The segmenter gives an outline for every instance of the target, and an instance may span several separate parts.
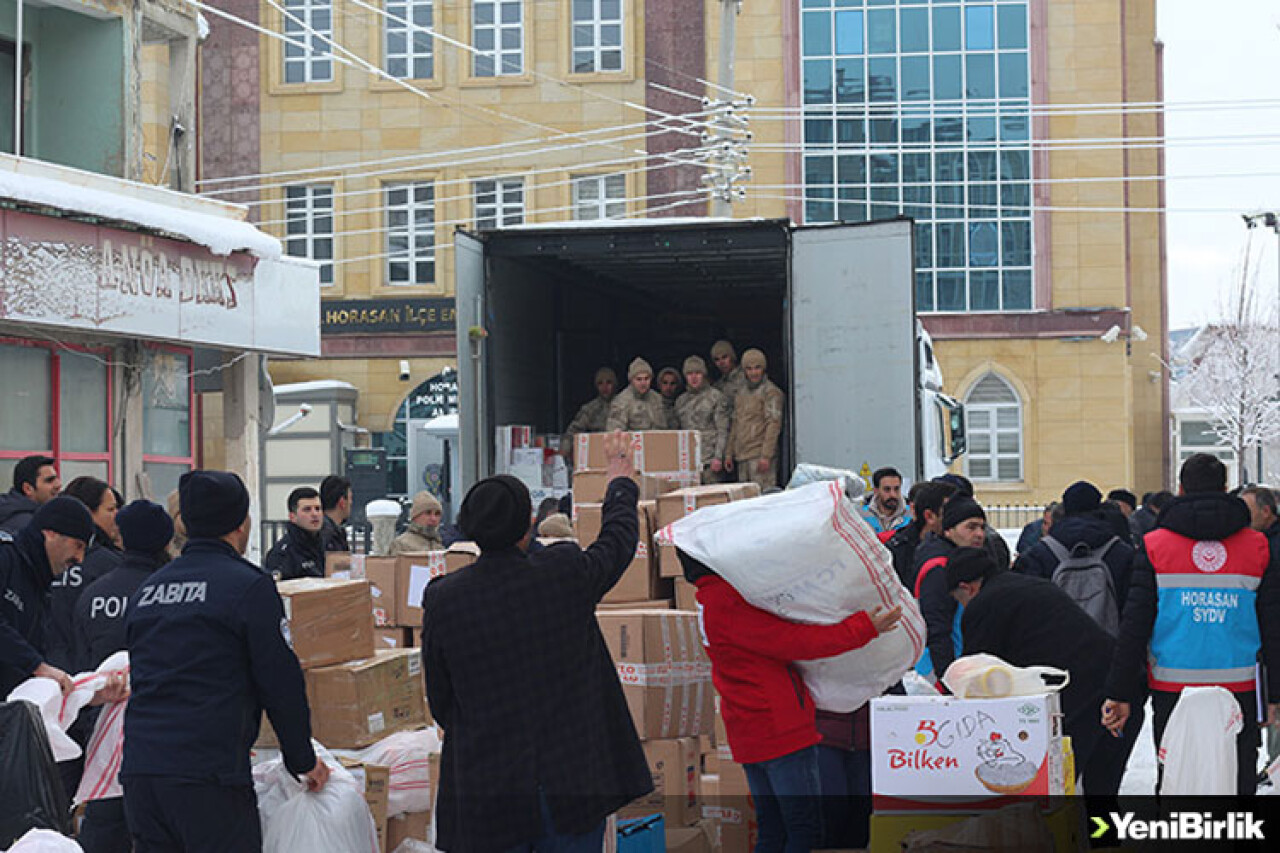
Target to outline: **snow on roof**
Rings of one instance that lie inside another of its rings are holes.
[[[528,223],[502,227],[497,231],[579,230],[604,229],[622,227],[667,227],[749,222],[763,222],[771,220],[761,217],[738,218],[728,217],[683,217],[651,218],[647,217],[564,221],[554,222]]]
[[[265,259],[278,259],[282,254],[281,242],[247,222],[193,209],[197,205],[180,203],[181,197],[171,205],[141,197],[144,193],[135,193],[129,182],[76,170],[42,168],[47,165],[18,160],[11,169],[0,167],[0,198],[130,223],[204,246],[215,254],[225,256],[237,251],[246,251]],[[163,198],[166,191],[143,186],[146,195]],[[104,188],[113,183],[123,184],[121,192],[113,192]],[[168,193],[180,197],[186,194]]]
[[[208,38],[210,33],[210,26],[208,21],[201,12],[197,12],[198,40],[202,42]]]
[[[273,390],[276,395],[287,394],[302,394],[341,390],[359,391],[355,386],[347,382],[336,380],[315,380],[303,382],[276,385]]]

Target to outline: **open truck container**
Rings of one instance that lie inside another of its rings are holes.
[[[727,220],[698,218],[609,221],[525,226],[455,235],[459,382],[463,489],[493,472],[495,426],[529,424],[540,432],[561,433],[579,407],[594,396],[593,374],[602,364],[616,368],[622,389],[630,360],[641,355],[658,371],[697,353],[707,361],[710,381],[719,376],[708,354],[713,341],[726,337],[740,354],[754,346],[768,356],[768,375],[788,396],[779,467],[784,484],[795,462],[806,462],[853,469],[892,465],[914,480],[924,475],[919,358],[926,349],[916,345],[912,224],[908,219],[864,224],[796,227],[787,220]]]

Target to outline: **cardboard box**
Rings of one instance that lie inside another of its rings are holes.
[[[689,738],[649,740],[644,742],[643,746],[654,786],[654,791],[622,808],[618,814],[623,819],[658,813],[663,813],[668,828],[690,826],[701,818],[699,799],[700,780],[698,738]]]
[[[353,577],[352,570],[353,555],[349,552],[337,551],[325,552],[325,576],[333,578],[346,579]]]
[[[713,847],[723,853],[739,853],[753,850],[758,836],[758,822],[752,800],[746,792],[726,794],[722,778],[708,775],[702,777],[701,782],[703,820],[707,822],[712,831]]]
[[[368,557],[365,562],[366,577],[378,590],[374,597],[375,622],[382,626],[411,627],[421,625],[422,614],[420,605],[426,584],[433,578],[448,573],[445,551],[428,551],[401,555],[394,557]]]
[[[669,472],[700,472],[702,467],[701,432],[686,430],[669,430],[665,431],[648,431],[628,433],[634,466],[638,472],[653,474],[661,474]],[[595,469],[602,470],[608,467],[604,448],[604,440],[609,433],[580,433],[575,438],[574,461],[576,471]]]
[[[660,495],[685,487],[698,484],[699,476],[696,472],[669,472],[662,474],[649,474],[637,472],[631,479],[637,484],[641,500],[654,500]],[[574,501],[582,503],[600,503],[604,500],[610,478],[604,469],[586,469],[575,472],[573,479],[573,489]]]
[[[603,611],[634,610],[638,609],[651,610],[672,610],[672,602],[666,598],[636,602],[614,602],[604,601],[597,605],[597,612]]]
[[[307,677],[307,693],[312,712],[313,737],[329,748],[356,749],[368,746],[396,732],[420,727],[428,723],[421,658],[417,649],[380,650],[368,659],[311,670]]]
[[[1065,793],[1059,698],[1055,692],[1041,695],[993,699],[962,699],[946,696],[894,696],[871,700],[873,794],[877,812],[913,810],[971,810],[1011,796],[1057,796]]]
[[[981,813],[912,812],[908,813],[873,813],[870,819],[870,841],[867,849],[868,853],[901,853],[905,837],[913,832],[939,830],[968,819]],[[1090,849],[1086,833],[1092,828],[1083,812],[1080,800],[1069,800],[1043,814],[1053,839],[1053,850],[1058,851],[1077,851]]]
[[[698,608],[696,597],[697,588],[694,584],[690,583],[681,576],[674,579],[675,606],[677,610],[696,612]],[[667,546],[670,550],[674,551],[673,546]]]
[[[451,573],[474,563],[480,554],[480,547],[473,542],[455,542],[446,549],[444,558],[447,572]]]
[[[670,853],[712,853],[717,846],[713,841],[713,835],[715,831],[714,822],[700,820],[692,826],[681,826],[673,827],[668,825],[666,832],[666,850]]]
[[[378,628],[395,626],[396,614],[395,606],[397,585],[396,558],[384,556],[376,557],[370,556],[365,559],[365,578],[370,586],[371,601],[374,624]]]
[[[710,734],[713,723],[711,668],[702,646],[695,614],[666,610],[621,610],[597,613],[597,618],[622,682],[624,693],[636,727],[642,739],[669,739]]]
[[[390,768],[382,765],[366,764],[349,757],[339,756],[338,759],[342,766],[352,774],[360,785],[376,827],[380,852],[387,853],[386,842]]]
[[[506,473],[513,462],[513,451],[518,448],[527,448],[533,446],[533,428],[529,426],[518,425],[498,426],[495,432],[495,453],[494,457],[497,473]]]
[[[660,582],[652,557],[652,520],[653,502],[642,501],[638,510],[639,535],[635,554],[632,561],[618,582],[604,597],[604,602],[639,602],[669,598],[671,594],[670,583]],[[575,504],[575,526],[581,546],[585,548],[595,542],[599,535],[602,524],[602,504]]]
[[[390,650],[407,648],[413,645],[412,635],[413,629],[400,627],[377,627],[375,631],[375,649]]]
[[[283,601],[285,617],[293,648],[303,670],[371,657],[374,649],[372,601],[369,582],[362,580],[345,580],[321,578],[303,578],[279,582],[277,587]]]
[[[430,826],[430,812],[412,812],[391,817],[387,822],[386,849],[387,853],[394,851],[406,840],[410,838],[425,842],[428,840],[428,834]]]

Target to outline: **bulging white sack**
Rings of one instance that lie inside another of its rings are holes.
[[[925,645],[925,624],[915,600],[897,578],[890,555],[858,513],[855,504],[845,494],[844,484],[838,480],[816,483],[781,493],[702,509],[661,530],[659,540],[674,544],[718,573],[752,605],[793,622],[813,624],[836,624],[856,612],[902,605],[903,617],[898,627],[859,649],[831,658],[797,664],[819,708],[849,713],[897,682],[919,657]]]
[[[356,779],[313,740],[318,760],[329,765],[330,777],[320,792],[310,792],[285,767],[282,759],[260,763],[253,768],[254,783],[263,830],[263,853],[377,853],[379,845],[373,818]]]

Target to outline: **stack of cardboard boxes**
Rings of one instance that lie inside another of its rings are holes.
[[[402,648],[418,646],[422,621],[421,601],[426,584],[435,577],[455,571],[474,562],[479,553],[478,547],[468,542],[458,542],[446,550],[413,553],[396,556],[367,557],[363,558],[364,576],[370,583],[374,624],[378,648]]]
[[[556,435],[538,435],[531,426],[509,425],[497,427],[495,437],[495,473],[513,476],[522,481],[529,490],[535,508],[547,497],[560,498],[569,491],[569,476],[567,463],[559,453],[560,437]]]

